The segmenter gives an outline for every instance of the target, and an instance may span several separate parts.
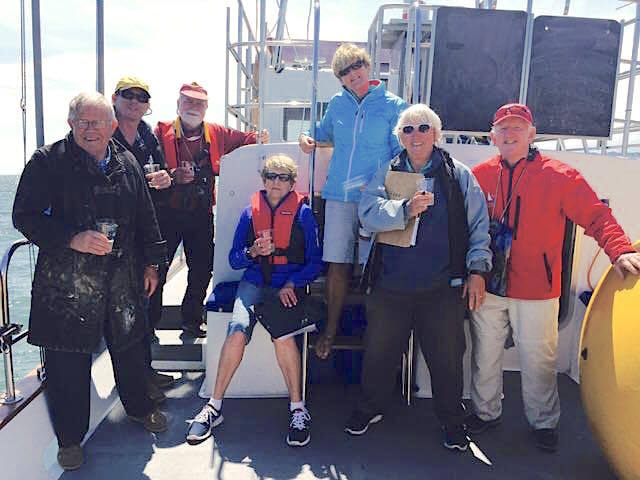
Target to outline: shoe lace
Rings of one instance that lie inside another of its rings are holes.
[[[215,415],[214,410],[214,409],[211,405],[207,404],[202,408],[202,409],[195,417],[193,420],[194,422],[203,423],[207,423],[209,422],[211,417]]]
[[[306,422],[310,421],[311,418],[307,410],[297,409],[292,414],[291,418],[290,427],[294,428],[298,430],[303,430],[307,428]]]

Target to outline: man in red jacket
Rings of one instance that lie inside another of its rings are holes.
[[[182,240],[189,270],[186,290],[181,307],[184,333],[203,338],[207,334],[201,328],[203,312],[203,304],[213,265],[213,220],[212,207],[215,203],[214,178],[219,172],[220,158],[239,147],[259,141],[266,144],[269,140],[269,132],[242,132],[204,121],[204,117],[208,106],[208,92],[196,82],[182,85],[177,103],[178,117],[172,121],[158,123],[155,133],[163,150],[166,166],[172,178],[167,208],[158,209],[157,214],[167,244],[168,260],[172,260],[178,246]],[[163,279],[151,299],[154,315],[160,315]],[[150,318],[151,323],[157,324],[158,319]]]
[[[500,423],[501,411],[503,346],[510,328],[519,351],[524,408],[527,419],[533,429],[536,446],[542,450],[555,451],[558,443],[557,426],[560,414],[556,367],[559,299],[561,292],[562,251],[566,217],[583,227],[586,234],[593,237],[604,250],[621,276],[626,272],[636,275],[640,272],[640,257],[605,203],[600,200],[579,172],[565,164],[542,154],[530,146],[536,135],[532,114],[526,105],[508,103],[497,110],[490,135],[500,154],[476,166],[473,171],[484,192],[492,225],[492,247],[510,245],[510,253],[503,260],[505,283],[497,281],[495,267],[487,288],[497,294],[488,293],[485,303],[472,313],[471,329],[473,345],[471,398],[475,412],[467,418],[467,428],[472,433],[479,433]],[[494,265],[500,266],[500,256],[494,248]]]

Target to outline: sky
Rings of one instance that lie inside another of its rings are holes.
[[[145,119],[151,124],[174,117],[179,86],[183,83],[197,81],[209,90],[208,120],[224,123],[225,53],[226,7],[231,8],[231,28],[235,37],[237,0],[153,0],[105,0],[105,91],[111,95],[118,79],[124,75],[137,75],[150,83],[152,113]],[[45,144],[61,139],[67,132],[66,116],[70,99],[80,91],[95,90],[95,3],[89,0],[41,1],[41,30],[43,63]],[[3,4],[3,14],[0,18],[0,104],[3,114],[0,120],[0,141],[3,146],[3,154],[0,160],[0,174],[15,174],[21,171],[24,159],[21,109],[20,50],[20,0],[12,0]],[[320,39],[326,40],[366,41],[368,28],[378,9],[385,2],[370,0],[321,0]],[[575,16],[620,19],[633,17],[635,7],[618,0],[572,0],[569,14]],[[35,130],[30,2],[26,1],[27,42],[27,159],[35,149]],[[290,38],[306,38],[310,0],[289,0],[287,22]],[[561,15],[565,3],[558,0],[534,0],[533,7],[535,15]],[[500,9],[526,10],[526,0],[497,0]],[[274,27],[277,16],[276,0],[267,0],[267,22],[269,31]],[[429,3],[457,6],[474,6],[474,0],[444,1]],[[255,18],[256,0],[244,0],[250,18]],[[640,81],[637,81],[634,99],[640,99]],[[630,33],[625,40],[626,50],[630,49]],[[640,116],[640,101],[635,113]]]

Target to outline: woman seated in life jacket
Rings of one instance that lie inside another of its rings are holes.
[[[286,442],[292,446],[304,446],[310,442],[310,416],[301,398],[301,358],[293,333],[299,330],[302,324],[295,326],[286,320],[287,312],[297,310],[305,287],[317,277],[321,270],[321,253],[317,237],[317,227],[311,208],[307,205],[305,196],[294,190],[298,167],[292,159],[284,155],[276,155],[267,159],[261,172],[264,188],[252,196],[250,205],[243,210],[235,234],[229,260],[233,269],[245,269],[236,297],[226,339],[221,350],[213,396],[192,422],[186,437],[188,444],[198,444],[210,437],[214,428],[223,422],[221,411],[224,394],[242,358],[256,322],[260,321],[271,334],[277,359],[289,392],[291,417]],[[279,314],[266,315],[266,308],[269,298],[275,299],[276,310],[282,306]],[[254,306],[263,302],[265,315],[257,315]]]

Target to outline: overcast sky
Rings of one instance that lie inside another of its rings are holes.
[[[136,75],[148,81],[151,89],[153,114],[145,119],[154,125],[157,120],[174,118],[179,85],[196,80],[209,90],[210,104],[207,119],[223,123],[224,116],[225,44],[226,6],[232,7],[232,31],[236,31],[235,16],[236,0],[153,0],[106,0],[105,5],[105,90],[111,94],[118,78],[128,74]],[[41,5],[45,139],[47,144],[64,136],[67,130],[66,119],[68,102],[77,92],[95,89],[95,3],[89,0],[44,0]],[[19,173],[23,163],[20,100],[20,0],[6,0],[3,4],[3,14],[0,18],[0,104],[3,114],[0,120],[0,137],[3,153],[0,163],[0,174]],[[366,41],[368,28],[381,2],[370,0],[321,0],[321,40],[338,40]],[[617,9],[626,3],[616,0],[572,0],[570,14],[575,16],[608,18],[612,19],[631,18],[634,14],[634,6]],[[28,90],[27,147],[29,157],[35,147],[35,132],[31,50],[31,24],[30,1],[27,5],[27,60]],[[304,0],[290,0],[287,21],[291,38],[305,38],[310,1]],[[534,0],[534,14],[561,15],[564,2],[557,0]],[[499,8],[526,10],[526,0],[498,0]],[[274,26],[277,14],[275,0],[268,0],[268,29]],[[432,2],[442,5],[474,6],[474,0]],[[246,0],[244,4],[253,18],[256,10],[255,0]],[[640,98],[640,86],[637,81],[635,98]],[[627,39],[630,47],[630,33]]]

